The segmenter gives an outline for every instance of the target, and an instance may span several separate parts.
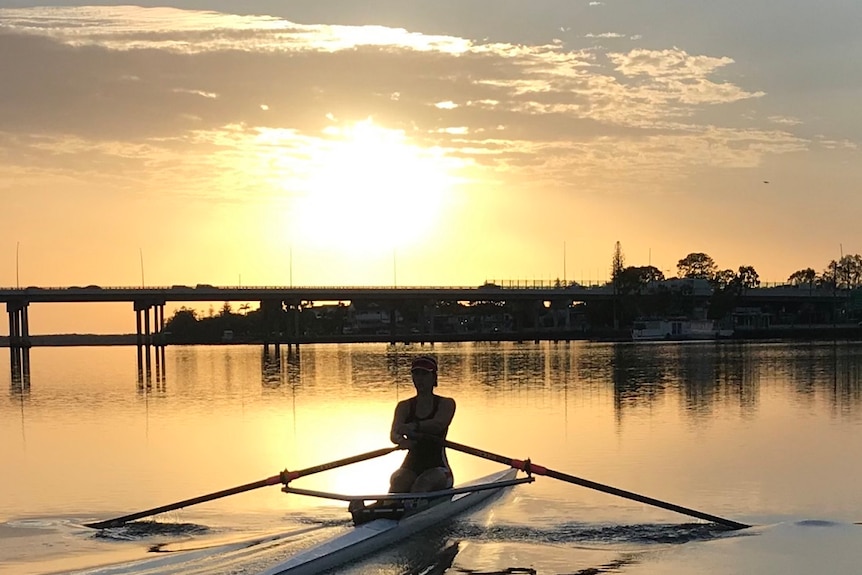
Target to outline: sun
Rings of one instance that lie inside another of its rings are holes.
[[[369,119],[346,127],[333,126],[326,129],[317,141],[309,144],[301,184],[294,179],[291,209],[294,234],[315,247],[335,249],[348,252],[391,251],[394,246],[405,246],[427,241],[439,225],[456,180],[454,174],[458,162],[446,157],[444,150],[422,148],[410,142],[403,131],[384,128]]]

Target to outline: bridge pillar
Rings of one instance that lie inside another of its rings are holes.
[[[13,385],[29,387],[30,371],[30,361],[29,354],[31,345],[29,334],[28,302],[24,300],[15,300],[6,303],[9,320],[9,340],[11,380]]]
[[[165,301],[135,300],[133,306],[136,316],[136,336],[138,375],[138,383],[140,388],[150,388],[152,383],[152,371],[153,355],[155,355],[156,378],[157,386],[163,386],[165,377],[165,368],[164,311]]]
[[[260,300],[262,338],[265,353],[268,353],[269,345],[273,343],[274,349],[274,354],[278,357],[280,353],[280,345],[283,340],[285,328],[284,324],[286,317],[284,310],[286,302],[279,299]],[[292,339],[288,332],[288,342]]]

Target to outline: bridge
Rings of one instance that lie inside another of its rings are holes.
[[[380,287],[375,286],[218,286],[199,284],[193,287],[182,285],[159,287],[106,287],[96,286],[0,288],[0,302],[5,303],[9,319],[9,341],[13,379],[20,379],[29,373],[29,349],[31,345],[28,308],[32,304],[85,303],[129,303],[136,316],[135,342],[138,348],[139,375],[143,370],[143,350],[146,346],[146,372],[150,371],[150,346],[156,346],[156,364],[164,363],[164,309],[167,303],[260,301],[261,310],[294,313],[304,304],[316,302],[375,302],[384,304],[395,310],[401,304],[423,302],[423,306],[431,307],[440,302],[520,302],[527,305],[551,302],[559,309],[576,303],[607,302],[628,296],[616,294],[611,284],[585,286],[549,284],[541,282],[507,282],[502,285],[487,283],[480,286],[443,287],[439,286]],[[736,297],[738,305],[755,307],[766,304],[795,306],[804,303],[838,306],[851,299],[852,291],[781,285],[746,289]],[[688,280],[672,279],[658,284],[678,289],[688,287],[680,292],[697,304],[706,304],[714,292]],[[451,339],[441,334],[426,333],[410,338],[419,341],[440,341]],[[269,336],[264,335],[265,351],[268,345],[267,338],[277,346],[282,340],[274,328]],[[303,339],[296,333],[287,342],[298,342]],[[647,288],[642,295],[648,296],[657,291]],[[524,336],[521,332],[507,335],[518,337]],[[366,341],[357,335],[355,341]]]
[[[611,300],[618,296],[611,284],[589,286],[548,284],[541,282],[508,282],[503,285],[487,283],[477,287],[406,286],[402,287],[359,286],[218,286],[199,284],[194,287],[179,285],[164,287],[106,287],[96,286],[0,288],[0,302],[5,303],[9,317],[9,347],[29,347],[30,334],[28,308],[32,304],[129,302],[136,315],[136,341],[138,345],[158,344],[157,335],[163,333],[165,323],[164,308],[167,303],[257,301],[264,307],[291,310],[309,302],[348,301],[366,301],[387,302],[395,308],[398,302],[420,301],[432,303],[451,301],[478,302],[552,302],[565,305]],[[739,297],[739,304],[754,306],[765,303],[833,303],[849,297],[849,292],[809,287],[787,286],[778,286],[746,289]],[[671,279],[658,285],[690,286],[690,296],[696,301],[707,301],[712,295],[712,289],[701,289],[700,284],[684,279]]]
[[[164,287],[103,287],[97,286],[0,288],[0,302],[5,303],[9,317],[9,341],[26,344],[29,333],[28,307],[32,304],[69,303],[130,303],[136,315],[138,342],[146,343],[164,328],[164,308],[167,303],[254,301],[291,307],[305,302],[348,301],[382,301],[391,302],[424,301],[507,302],[516,301],[590,302],[611,300],[616,297],[612,284],[588,286],[574,285],[563,286],[539,282],[509,283],[502,285],[489,283],[476,287],[407,286],[403,287],[352,286],[218,286],[199,284],[194,287],[179,285]],[[849,291],[791,286],[775,286],[747,289],[740,295],[741,305],[756,305],[760,303],[793,302],[828,303],[849,298]],[[713,292],[694,290],[690,296],[696,299],[708,299]]]
[[[218,286],[199,284],[194,287],[176,285],[168,287],[103,287],[97,286],[0,288],[0,302],[5,303],[9,317],[10,346],[27,346],[30,331],[28,309],[31,304],[52,303],[130,303],[136,315],[137,343],[142,345],[154,342],[153,336],[164,330],[164,308],[167,303],[257,301],[263,306],[295,307],[304,302],[345,301],[383,301],[392,302],[419,301],[520,301],[549,300],[591,301],[613,298],[613,289],[609,286],[582,287],[578,286],[558,287],[538,284],[503,287],[491,283],[477,287],[401,287],[315,286],[292,287],[278,286]]]

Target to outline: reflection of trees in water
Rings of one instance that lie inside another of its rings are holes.
[[[662,361],[662,357],[666,354],[666,350],[655,345],[651,353],[645,353],[644,346],[626,345],[613,345],[609,359],[609,378],[613,385],[616,410],[620,410],[627,404],[631,405],[640,404],[650,405],[658,398],[663,396],[666,382],[668,377],[666,366]]]
[[[769,355],[769,364],[774,366],[776,373],[791,382],[798,394],[799,400],[807,404],[816,402],[823,396],[832,408],[834,415],[845,415],[857,414],[862,403],[862,342],[812,342],[774,349]]]
[[[273,357],[263,359],[264,384],[318,386],[325,381],[342,386],[348,384],[359,392],[394,390],[399,393],[412,393],[409,365],[418,353],[437,356],[444,385],[450,383],[479,385],[490,394],[550,389],[571,396],[613,392],[616,411],[620,417],[628,410],[656,406],[671,398],[690,419],[710,417],[722,407],[733,407],[744,416],[758,410],[767,385],[787,390],[802,404],[829,401],[837,415],[862,414],[862,343],[836,343],[699,342],[642,344],[565,342],[553,343],[478,342],[454,345],[428,346],[386,346],[382,362],[380,346],[307,346],[280,354],[280,363]]]
[[[589,349],[578,358],[579,378],[610,381],[613,385],[615,406],[620,417],[626,409],[655,405],[669,393],[678,393],[684,411],[691,416],[705,416],[711,414],[718,402],[727,402],[738,406],[745,412],[752,412],[757,406],[757,373],[754,362],[738,343],[702,343],[611,344],[607,346]]]
[[[677,364],[680,368],[672,374],[680,387],[686,412],[693,416],[704,416],[712,414],[717,404],[737,406],[743,415],[752,414],[756,411],[759,401],[759,377],[755,363],[749,354],[745,352],[743,344],[728,342],[717,343],[713,342],[708,344],[684,345],[679,347]]]
[[[766,386],[787,386],[794,394],[795,400],[802,405],[811,405],[825,399],[833,408],[835,415],[858,413],[862,404],[862,345],[858,342],[795,342],[791,343],[744,343],[720,347],[727,354],[721,370],[733,382],[739,379],[741,397],[755,402],[759,395],[758,388]]]
[[[825,343],[775,343],[713,342],[701,344],[612,345],[608,354],[598,351],[580,356],[578,366],[581,378],[593,371],[593,377],[600,379],[607,373],[614,386],[615,402],[618,410],[651,404],[667,393],[678,390],[687,416],[697,417],[710,415],[718,405],[738,406],[743,416],[754,413],[759,407],[764,386],[788,386],[800,403],[810,404],[824,399],[830,403],[836,415],[862,414],[862,344],[849,342]],[[610,366],[609,370],[601,363],[606,360]]]
[[[723,399],[728,403],[734,403],[741,407],[743,416],[752,414],[757,410],[760,400],[760,393],[761,377],[756,359],[749,351],[747,344],[732,342],[720,343],[716,348],[716,380],[719,394],[716,399]]]
[[[834,371],[832,405],[836,412],[845,415],[856,414],[857,408],[862,402],[862,347],[858,344],[853,345],[837,343],[833,345]]]

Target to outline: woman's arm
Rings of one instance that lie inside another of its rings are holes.
[[[430,435],[444,436],[454,416],[456,408],[455,399],[440,396],[437,412],[433,418],[419,422],[415,425],[413,431]]]
[[[409,407],[406,400],[399,402],[396,406],[390,432],[390,438],[391,442],[405,448],[410,447],[412,444],[405,436],[412,426],[406,424],[406,419],[409,412]]]

